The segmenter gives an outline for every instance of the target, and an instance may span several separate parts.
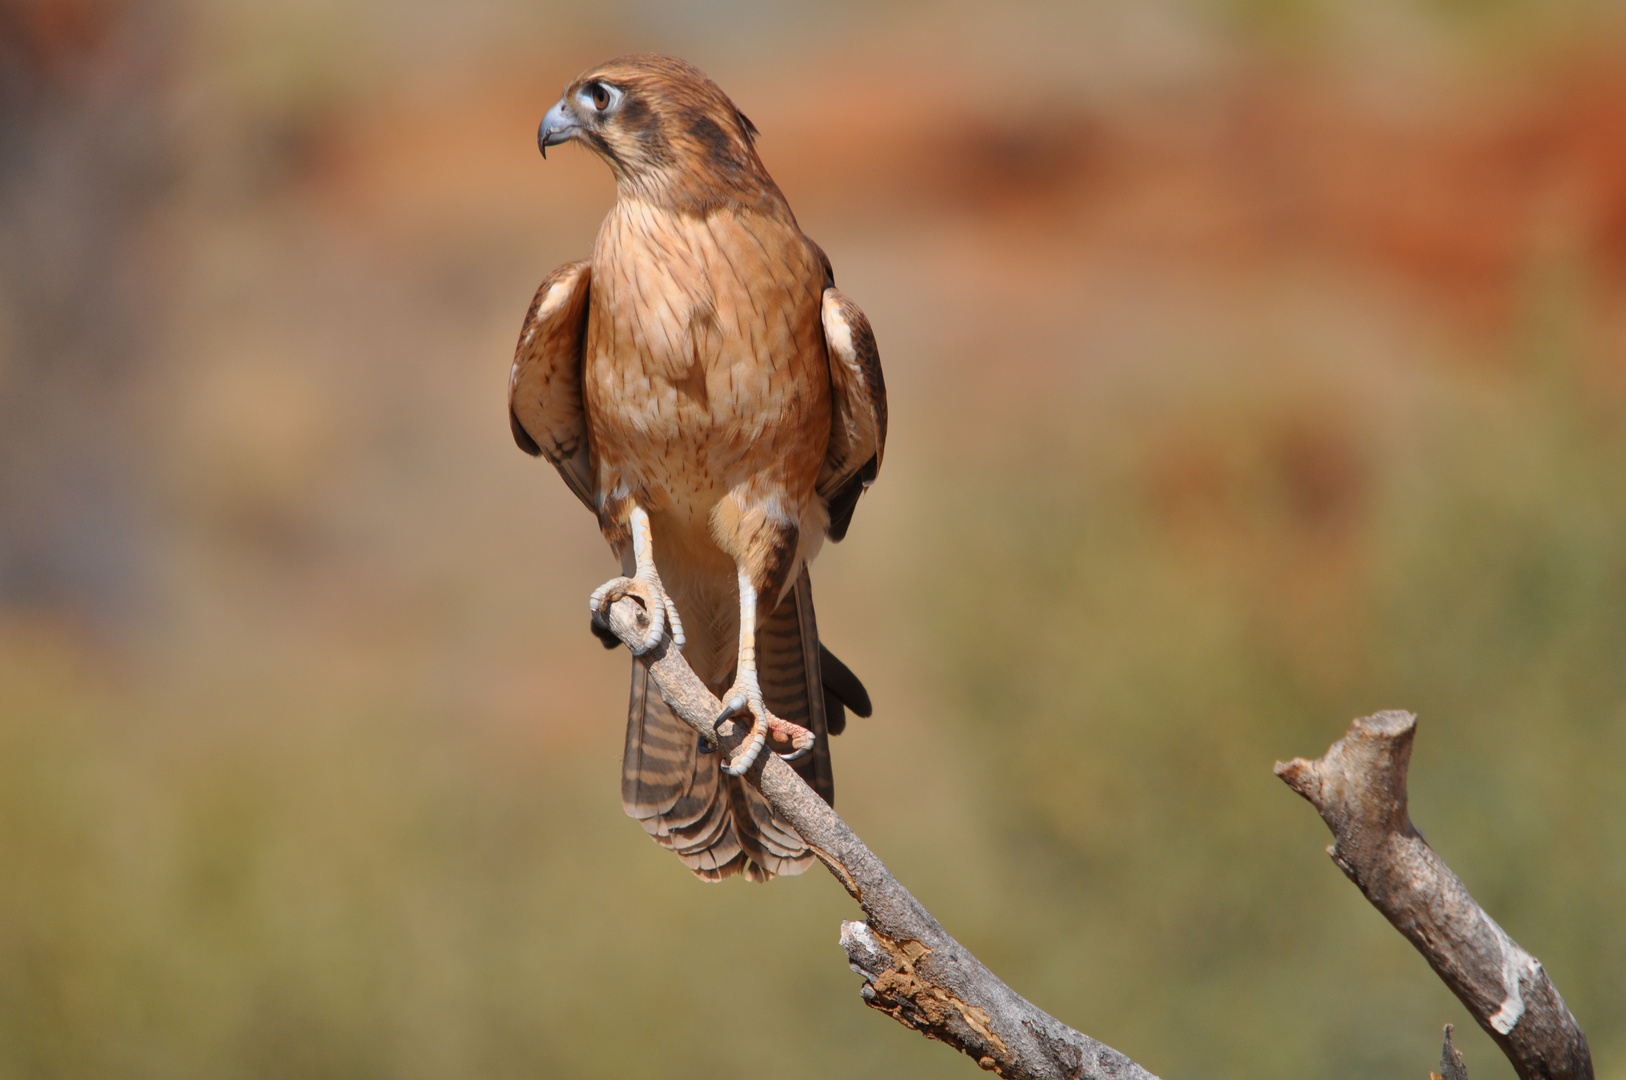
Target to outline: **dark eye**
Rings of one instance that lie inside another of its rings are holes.
[[[601,111],[607,108],[611,100],[610,91],[601,83],[593,83],[588,89],[592,101],[595,108]]]

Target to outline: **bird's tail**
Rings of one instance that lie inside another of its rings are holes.
[[[762,797],[746,780],[721,772],[721,755],[701,753],[695,732],[675,716],[651,684],[645,667],[634,659],[622,783],[624,807],[659,844],[673,851],[699,877],[713,882],[738,873],[754,881],[765,881],[777,874],[799,874],[812,863],[812,852],[789,825],[775,815]],[[766,705],[777,715],[815,733],[813,752],[793,766],[827,802],[834,802],[828,736],[844,728],[846,707],[866,716],[870,713],[868,695],[849,669],[820,646],[808,575],[804,568],[793,589],[757,628],[758,676]]]

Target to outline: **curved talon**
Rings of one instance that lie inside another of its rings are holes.
[[[773,752],[786,761],[800,760],[814,748],[816,738],[811,731],[776,716],[768,710],[760,698],[746,690],[735,689],[730,695],[716,721],[719,735],[723,734],[721,725],[749,711],[753,721],[744,741],[731,760],[722,766],[726,773],[737,776],[744,774],[756,761],[771,736],[778,742],[788,742],[795,748],[789,753]]]

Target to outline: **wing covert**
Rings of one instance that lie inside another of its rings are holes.
[[[516,443],[529,454],[545,457],[555,466],[571,491],[590,509],[594,509],[591,462],[581,388],[582,351],[590,288],[590,262],[583,260],[560,266],[541,283],[526,316],[517,346],[510,379],[510,422]]]
[[[884,381],[873,332],[865,315],[851,300],[831,285],[824,289],[821,316],[828,353],[832,388],[832,432],[826,458],[818,483],[818,492],[827,500],[830,522],[826,534],[835,542],[844,538],[859,496],[875,479],[883,459],[887,424],[887,409]]]

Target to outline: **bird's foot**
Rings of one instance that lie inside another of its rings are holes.
[[[794,723],[769,714],[769,746],[785,761],[797,761],[813,751],[816,736],[811,730]]]
[[[612,579],[594,591],[589,600],[594,633],[609,632],[609,611],[615,602],[629,595],[643,607],[648,624],[643,640],[628,645],[634,655],[643,655],[656,647],[669,626],[673,643],[680,649],[685,640],[677,608],[655,573],[651,572]]]
[[[724,771],[736,776],[744,774],[754,763],[765,745],[773,744],[775,753],[787,761],[797,760],[812,751],[815,735],[808,729],[778,717],[767,710],[758,693],[752,693],[748,688],[736,685],[725,698],[725,708],[716,721],[719,725],[747,712],[752,716],[752,725],[744,741],[731,760],[723,765]],[[780,751],[779,746],[787,747],[787,751]]]

